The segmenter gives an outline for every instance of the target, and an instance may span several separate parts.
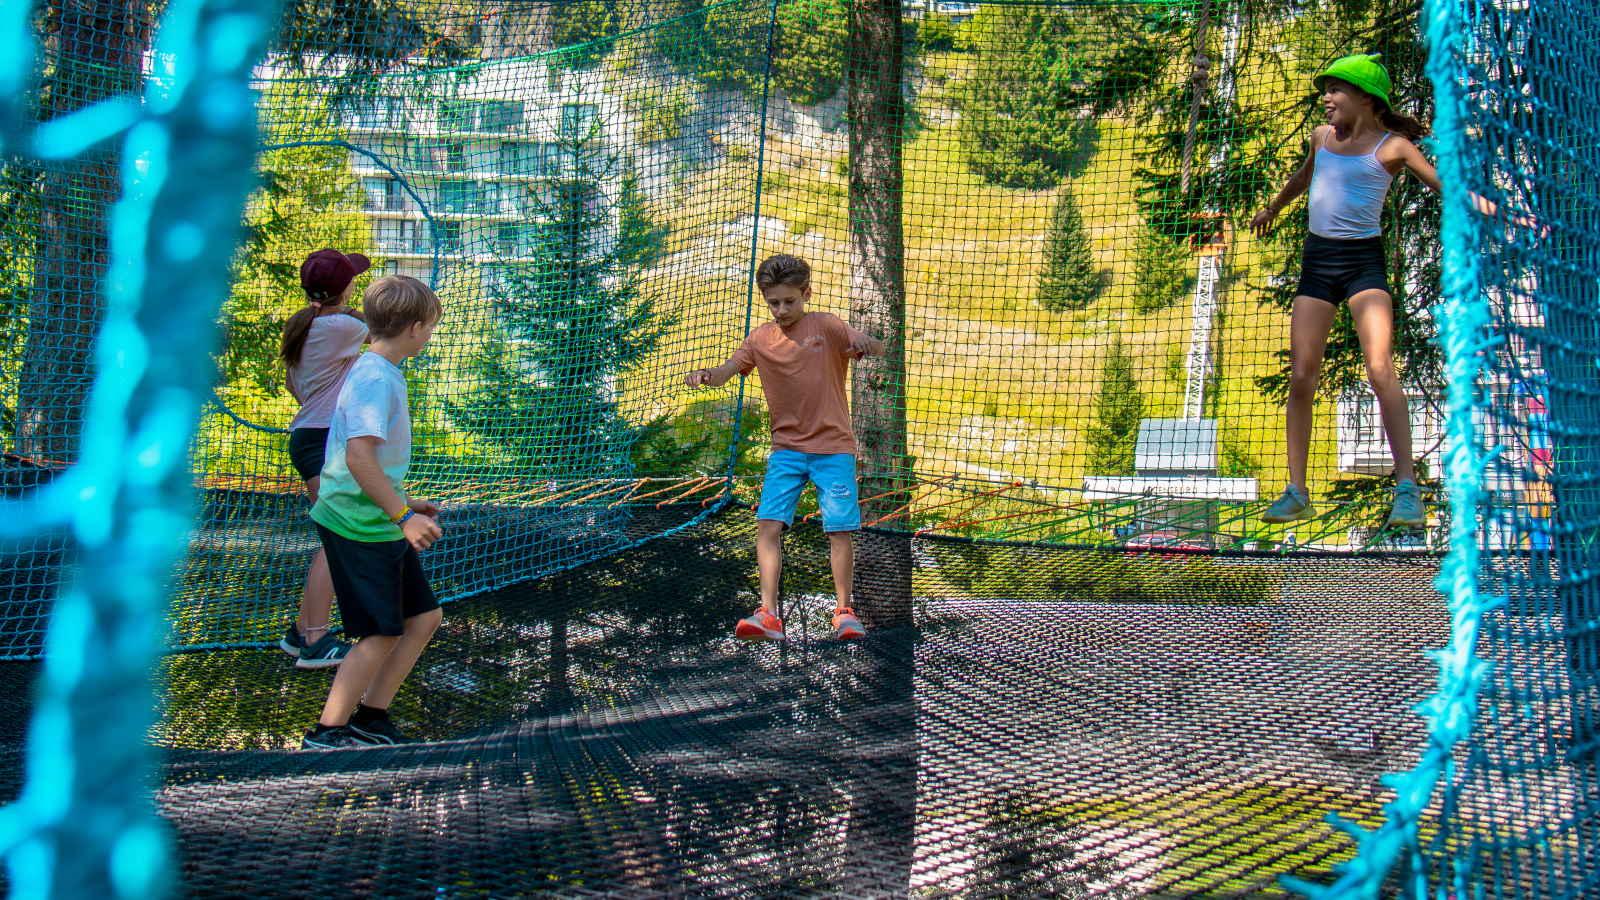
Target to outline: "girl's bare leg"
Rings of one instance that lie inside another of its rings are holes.
[[[1362,348],[1369,383],[1379,402],[1382,417],[1394,461],[1397,480],[1415,480],[1411,427],[1408,404],[1393,365],[1393,305],[1391,295],[1385,291],[1374,289],[1360,292],[1350,299],[1353,320]]]
[[[1290,349],[1291,353],[1291,377],[1286,409],[1286,451],[1291,484],[1305,493],[1315,396],[1328,337],[1337,312],[1337,306],[1322,299],[1302,295],[1295,298],[1291,319]]]
[[[303,595],[296,621],[296,631],[311,644],[319,640],[330,624],[331,609],[335,596],[333,585],[323,550],[318,548],[307,571]],[[320,484],[320,477],[315,476],[305,482],[309,500],[315,504]]]

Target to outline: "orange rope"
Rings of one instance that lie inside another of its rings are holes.
[[[890,520],[896,519],[908,514],[915,503],[936,493],[941,488],[958,477],[952,474],[924,485],[930,489],[918,497],[914,497],[892,514],[878,518],[869,523],[865,523],[863,527],[871,527]]]
[[[971,506],[965,509],[957,516],[953,517],[940,525],[918,530],[916,534],[920,535],[943,527],[951,521],[971,513],[980,507],[985,499],[1021,487],[1024,483],[1019,480],[1005,487],[981,494],[976,498],[962,498],[925,508],[919,512],[943,506],[947,506],[974,499],[978,501]]]
[[[699,481],[681,494],[658,503],[655,508],[659,509],[663,506],[675,503],[704,488],[710,480],[709,477],[703,476]]]
[[[566,505],[575,505],[597,497],[605,495],[624,488],[631,488],[634,482],[624,482],[601,490],[596,491],[574,500],[568,501]]]
[[[1057,510],[1073,509],[1078,505],[1074,503],[1029,510],[995,517],[965,521],[953,524],[949,521],[916,531],[917,536],[936,530],[961,527],[988,522],[1000,521],[1018,517]]]
[[[685,479],[676,479],[673,483],[660,490],[638,496],[632,499],[641,500],[667,493],[677,489],[689,482]],[[702,476],[694,483],[704,482],[707,478],[707,476]]]
[[[881,493],[880,494],[858,500],[858,505],[886,496],[908,490],[913,491],[922,486],[931,486],[936,489],[940,483],[954,478],[956,476],[946,476],[934,482],[926,483],[910,488],[899,488]],[[808,514],[800,520],[802,524],[810,520],[821,513],[819,511]],[[867,525],[875,524],[881,521],[885,519],[879,519]],[[915,498],[905,505],[908,506],[915,502]],[[922,496],[927,496],[927,493]]]

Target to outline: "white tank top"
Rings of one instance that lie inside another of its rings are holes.
[[[1311,233],[1343,241],[1381,236],[1380,215],[1393,177],[1376,157],[1378,149],[1389,135],[1385,134],[1370,153],[1359,156],[1345,156],[1326,150],[1327,136],[1333,132],[1330,126],[1314,159],[1313,177],[1308,201]]]

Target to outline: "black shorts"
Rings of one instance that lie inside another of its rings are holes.
[[[1387,274],[1387,263],[1381,236],[1354,240],[1340,240],[1309,234],[1304,244],[1301,272],[1296,294],[1317,298],[1337,305],[1364,290],[1379,289],[1392,294]]]
[[[289,453],[292,465],[304,481],[319,476],[324,463],[326,443],[330,428],[298,428],[291,432],[289,442]]]
[[[368,542],[352,540],[317,524],[335,590],[345,636],[353,637],[376,635],[397,636],[403,634],[404,620],[440,607],[420,562],[419,555],[407,540]]]

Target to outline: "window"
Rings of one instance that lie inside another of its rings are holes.
[[[500,160],[499,171],[501,175],[516,176],[531,176],[539,174],[542,151],[541,145],[506,142],[500,146]]]
[[[560,111],[559,138],[565,142],[574,142],[586,140],[596,136],[596,122],[598,107],[591,104],[562,104]]]
[[[454,172],[466,171],[466,146],[461,143],[450,143],[445,146],[445,171]]]
[[[439,187],[439,200],[441,211],[462,214],[474,213],[479,211],[482,196],[479,185],[474,182],[444,182]]]
[[[522,122],[522,107],[519,102],[513,101],[494,100],[484,102],[479,111],[479,131],[507,131],[520,126]]]
[[[459,254],[463,249],[463,238],[462,223],[458,222],[438,222],[439,250],[444,253]]]
[[[375,222],[375,236],[379,250],[395,253],[414,254],[429,252],[428,228],[426,222],[414,220],[380,219]]]
[[[352,99],[344,104],[340,118],[351,127],[361,129],[397,129],[406,127],[407,118],[404,97],[382,95],[380,96]]]

